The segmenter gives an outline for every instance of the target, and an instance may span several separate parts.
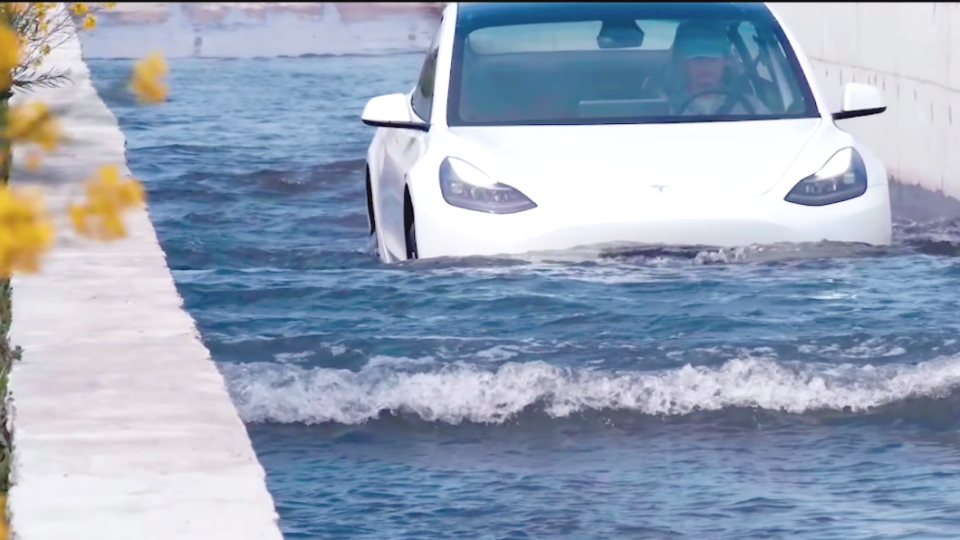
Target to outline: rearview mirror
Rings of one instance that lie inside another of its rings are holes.
[[[407,96],[397,93],[378,96],[369,100],[364,109],[361,118],[364,124],[377,127],[400,129],[412,129],[422,131],[429,131],[429,124],[413,119],[407,101]]]
[[[842,99],[841,110],[832,114],[834,120],[840,120],[868,116],[878,114],[884,112],[886,108],[881,92],[875,86],[858,83],[849,83],[844,86]]]
[[[598,47],[602,49],[611,49],[634,48],[641,47],[645,36],[644,32],[637,24],[635,20],[629,19],[624,20],[608,20],[603,22],[601,29],[596,39]]]

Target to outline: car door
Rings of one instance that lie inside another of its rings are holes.
[[[382,239],[391,253],[402,259],[406,253],[406,243],[403,208],[407,174],[426,150],[429,133],[417,130],[405,129],[390,129],[384,141],[385,148],[381,182],[382,195],[381,220],[384,225]],[[413,115],[426,123],[430,123],[434,97],[436,71],[442,25],[442,20],[436,34],[426,53],[418,81],[410,96],[410,106]]]

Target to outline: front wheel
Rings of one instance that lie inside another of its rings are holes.
[[[406,254],[408,260],[418,259],[418,253],[416,235],[416,230],[415,221],[412,220],[406,232]]]

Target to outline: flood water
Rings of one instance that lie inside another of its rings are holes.
[[[420,69],[420,54],[258,59],[181,59],[172,61],[171,101],[161,107],[135,107],[121,89],[129,61],[90,60],[95,83],[127,134],[130,168],[147,186],[153,220],[180,290],[226,380],[267,474],[286,538],[362,539],[859,538],[954,538],[960,527],[960,318],[960,230],[956,222],[921,223],[898,220],[895,247],[884,249],[821,245],[715,251],[657,249],[574,253],[553,257],[427,261],[389,266],[379,263],[367,237],[363,176],[365,149],[373,133],[357,119],[368,97],[409,89]]]

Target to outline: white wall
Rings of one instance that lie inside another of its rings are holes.
[[[773,8],[781,14],[815,67],[821,85],[835,107],[839,104],[843,83],[854,82],[873,84],[883,91],[889,109],[881,115],[842,122],[841,126],[858,136],[884,160],[891,175],[902,183],[913,184],[960,199],[960,92],[960,3],[773,3]],[[952,36],[952,30],[958,30],[958,36]]]

